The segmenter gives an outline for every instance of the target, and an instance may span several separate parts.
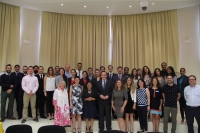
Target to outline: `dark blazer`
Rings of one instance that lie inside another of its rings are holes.
[[[83,78],[81,79],[80,80],[79,84],[82,85],[84,90],[86,89],[87,91],[87,83],[90,81],[87,77],[86,80],[86,84],[84,84],[84,82]]]
[[[36,93],[37,94],[42,94],[44,89],[44,80],[45,74],[43,74],[43,78],[41,79],[39,74],[36,74],[38,75],[34,75],[37,77],[39,85],[38,89]]]
[[[186,86],[187,87],[189,84],[189,80],[188,76],[184,76],[184,78],[182,82],[182,86],[181,84],[182,88],[180,88],[181,92],[179,93],[184,94],[184,90]],[[177,80],[177,84],[179,87],[179,81],[181,77],[180,76]],[[181,97],[182,97],[182,96],[181,95]]]
[[[121,81],[123,81],[124,84],[126,81],[126,76],[122,74]],[[114,77],[113,82],[116,83],[116,82],[119,78],[118,79],[118,75],[117,73]]]
[[[19,73],[18,76],[18,80],[17,80],[20,87],[20,90],[24,91],[22,88],[22,87],[21,83],[24,76],[27,76],[23,73]]]
[[[107,73],[107,80],[109,80],[114,81],[114,77],[118,76],[116,75],[118,74],[113,73],[112,78],[110,80],[109,73]]]
[[[12,72],[11,75],[13,75],[17,81],[16,80],[17,84],[17,85],[15,89],[16,89],[17,92],[21,86],[21,83],[22,79],[20,82],[20,76],[23,75],[21,72],[18,72],[17,76],[15,72]]]
[[[96,91],[93,89],[92,89],[90,94],[88,93],[88,89],[87,88],[83,90],[82,96],[83,104],[86,105],[89,103],[92,103],[95,107],[96,103]],[[89,98],[90,97],[95,98],[95,100],[89,101],[85,101],[85,98]]]
[[[110,80],[106,80],[106,85],[105,89],[103,88],[102,83],[102,79],[98,81],[97,80],[96,89],[97,87],[96,93],[97,91],[98,104],[103,104],[110,105],[111,104],[111,100],[113,88],[113,82]],[[106,96],[107,94],[109,98],[105,100],[101,99],[100,96],[101,95]]]

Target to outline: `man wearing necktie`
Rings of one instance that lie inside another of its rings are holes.
[[[101,74],[101,80],[97,81],[97,87],[96,85],[97,92],[98,102],[99,108],[98,106],[99,110],[99,130],[100,132],[104,130],[104,116],[106,116],[106,128],[107,130],[111,130],[111,97],[113,89],[113,84],[111,80],[107,80],[107,74],[104,70]]]
[[[44,70],[43,66],[39,66],[38,73],[39,74],[35,75],[37,77],[39,85],[38,90],[36,92],[36,118],[37,116],[38,109],[40,113],[40,118],[44,118],[44,119],[48,118],[44,115],[44,110],[46,98],[44,95],[44,76],[45,76],[43,72],[44,72]]]
[[[114,66],[110,65],[108,67],[109,72],[107,74],[107,80],[109,80],[113,81],[113,80],[116,75],[117,74],[113,73],[113,67]]]
[[[21,91],[20,93],[21,89],[21,81],[19,77],[23,74],[20,72],[19,73],[20,67],[19,65],[15,65],[14,68],[15,71],[11,73],[15,76],[15,77],[17,81],[18,84],[17,85],[15,89],[15,95],[17,110],[18,116],[18,120],[20,118],[21,119],[22,115],[21,117],[22,112],[21,114],[23,106],[23,104],[21,107],[21,104],[19,100],[21,96]]]
[[[76,69],[77,75],[77,76],[81,77],[79,78],[82,79],[82,71],[83,73],[82,68],[82,63],[78,63],[77,66],[77,71]]]
[[[22,88],[21,84],[23,77],[27,75],[28,67],[27,66],[23,66],[23,73],[18,73],[18,81],[19,87],[18,96],[16,100],[17,105],[18,119],[21,119],[22,117],[23,104],[23,100],[24,90]]]
[[[123,72],[123,68],[120,66],[117,68],[118,74],[116,74],[116,76],[114,78],[114,82],[115,84],[117,80],[121,80],[124,84],[126,81],[126,77],[122,74]]]

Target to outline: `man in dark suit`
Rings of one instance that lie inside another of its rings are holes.
[[[116,74],[116,76],[114,78],[114,82],[115,84],[117,80],[119,80],[123,81],[124,84],[126,80],[126,76],[124,75],[123,74],[123,68],[120,66],[117,68],[118,74]]]
[[[97,81],[97,93],[99,109],[99,130],[100,132],[104,130],[104,114],[105,112],[106,120],[106,128],[107,130],[111,130],[111,99],[112,95],[113,85],[111,80],[107,80],[106,77],[107,79],[107,73],[104,71],[102,71],[101,74],[101,80]]]
[[[38,73],[39,74],[35,75],[37,77],[39,85],[39,87],[36,93],[36,118],[37,116],[38,108],[40,113],[40,118],[44,118],[44,119],[48,118],[44,115],[44,108],[46,97],[45,99],[44,92],[44,76],[45,76],[43,72],[44,72],[44,70],[43,66],[39,66]]]
[[[17,106],[18,118],[19,119],[23,118],[22,117],[23,105],[23,101],[24,89],[23,91],[21,83],[23,78],[23,77],[27,75],[28,67],[27,66],[23,66],[23,73],[18,73],[18,79],[17,79],[19,87],[17,99],[16,97]]]
[[[180,90],[180,91],[181,96],[179,100],[180,108],[181,116],[182,120],[181,121],[183,124],[184,120],[184,112],[186,116],[186,101],[184,97],[184,92],[185,86],[186,88],[189,84],[189,81],[188,76],[185,75],[186,71],[185,68],[181,68],[180,71],[181,76],[177,79],[177,84]]]
[[[20,110],[20,103],[19,99],[21,94],[20,95],[21,83],[19,79],[20,75],[22,75],[22,74],[20,71],[19,73],[20,67],[19,65],[15,65],[14,68],[15,71],[11,73],[16,79],[17,81],[17,85],[15,89],[15,95],[17,110],[18,116],[18,120],[20,118],[21,120],[21,116],[20,116],[22,112],[22,110]]]
[[[124,67],[124,75],[126,78],[126,80],[129,76],[130,77],[129,71],[129,67]]]
[[[90,81],[91,83],[92,81],[93,89],[96,89],[95,84],[96,86],[96,80],[93,73],[93,69],[90,67],[87,69],[88,73],[88,77]]]
[[[113,67],[114,66],[110,65],[108,67],[109,72],[107,74],[107,80],[109,80],[113,81],[115,76],[118,76],[114,73],[113,72]]]

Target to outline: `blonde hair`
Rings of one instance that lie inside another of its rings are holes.
[[[134,86],[133,79],[130,77],[129,76],[126,80],[126,82],[124,86],[125,89],[128,90],[128,86],[127,81],[129,79],[131,79],[131,83],[130,88],[132,93],[134,93],[136,89],[135,84]]]
[[[59,88],[62,83],[63,83],[66,89],[66,85],[65,81],[60,81],[58,86]]]

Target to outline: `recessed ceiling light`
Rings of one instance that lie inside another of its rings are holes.
[[[154,5],[154,3],[151,4]]]
[[[130,5],[129,7],[131,8],[133,6]]]
[[[86,6],[83,7],[86,8]]]
[[[107,8],[109,8],[108,5]]]
[[[63,6],[63,4],[60,5]]]

